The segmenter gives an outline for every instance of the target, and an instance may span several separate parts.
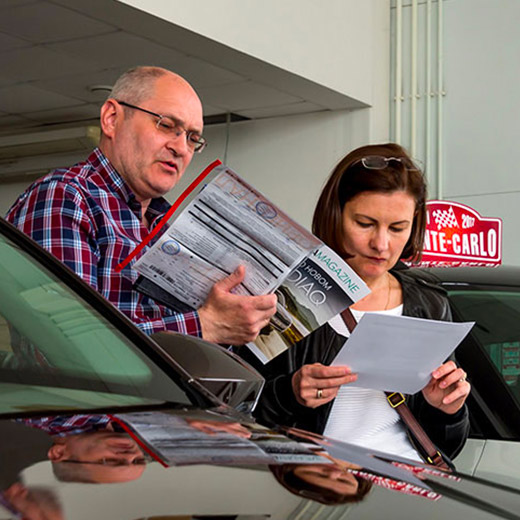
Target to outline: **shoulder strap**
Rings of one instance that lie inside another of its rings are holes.
[[[406,403],[405,397],[402,393],[392,392],[385,392],[387,400],[392,408],[394,408],[413,436],[424,453],[426,462],[442,469],[449,470],[449,467],[436,447],[422,427],[418,422]],[[349,307],[340,313],[350,333],[352,333],[357,323]]]

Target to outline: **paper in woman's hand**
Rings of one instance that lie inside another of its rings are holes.
[[[366,313],[361,320],[333,362],[332,365],[348,365],[352,371],[358,374],[358,380],[351,385],[387,391],[395,391],[410,394],[418,392],[430,381],[431,373],[447,359],[472,328],[475,322],[458,323],[373,313]]]

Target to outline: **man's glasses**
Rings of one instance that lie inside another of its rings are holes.
[[[377,156],[368,156],[364,157],[352,164],[352,166],[360,162],[364,168],[371,170],[379,170],[384,169],[388,166],[390,162],[395,161],[400,163],[404,165],[408,170],[412,170],[419,171],[407,158],[401,157],[391,157]],[[410,168],[410,164],[412,165]]]
[[[70,459],[61,461],[62,463],[77,464],[90,464],[107,466],[114,467],[128,466],[139,465],[137,466],[145,465],[152,460],[150,458],[142,457],[135,458],[130,461],[126,460],[122,458],[108,458],[103,457],[98,460],[92,461],[86,461],[76,460]]]
[[[157,118],[156,126],[161,131],[168,134],[174,134],[177,138],[184,133],[186,134],[186,140],[189,148],[193,151],[199,153],[204,149],[207,144],[207,140],[202,136],[196,132],[184,128],[180,122],[169,116],[161,115],[135,105],[133,105],[123,101],[116,100],[120,105],[146,113]]]

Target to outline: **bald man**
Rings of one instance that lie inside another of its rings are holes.
[[[171,207],[163,197],[180,179],[195,153],[204,150],[202,105],[195,91],[186,80],[170,71],[156,67],[137,67],[124,73],[117,81],[109,97],[101,108],[100,119],[102,134],[99,145],[85,161],[66,169],[59,169],[36,181],[21,195],[8,212],[7,219],[62,261],[126,315],[147,334],[166,330],[203,337],[210,342],[238,345],[254,340],[276,310],[275,295],[243,296],[233,294],[231,290],[244,279],[243,266],[213,287],[205,302],[198,311],[179,313],[134,290],[133,285],[139,275],[129,265],[117,273],[115,267],[136,248]]]

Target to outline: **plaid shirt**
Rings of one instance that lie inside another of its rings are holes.
[[[68,169],[57,170],[36,181],[21,195],[8,212],[7,219],[54,255],[132,320],[143,332],[150,334],[165,330],[170,330],[201,337],[200,321],[196,312],[178,313],[162,305],[134,290],[133,285],[139,275],[131,265],[148,250],[149,245],[127,266],[119,273],[114,268],[134,250],[150,231],[141,223],[141,206],[128,186],[99,149],[95,149],[85,162],[79,163]],[[151,230],[171,206],[164,198],[158,198],[151,201],[146,213]]]
[[[87,433],[106,429],[112,419],[107,415],[78,414],[71,416],[51,416],[35,418],[17,419],[15,421],[40,430],[44,431],[50,435],[62,437],[72,435]]]

